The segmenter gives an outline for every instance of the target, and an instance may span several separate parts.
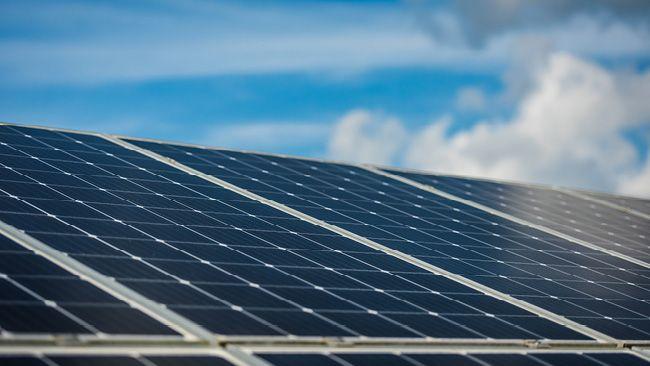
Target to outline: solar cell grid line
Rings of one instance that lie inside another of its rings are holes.
[[[527,221],[547,227],[583,241],[635,258],[642,260],[650,267],[650,223],[646,217],[640,217],[602,204],[593,200],[588,200],[566,191],[536,186],[448,176],[413,173],[396,170],[386,170],[386,171],[436,188],[459,197],[468,199]]]
[[[266,155],[130,140],[134,144],[162,155],[310,215],[437,266],[530,302],[582,324],[621,339],[648,339],[648,270],[642,267],[511,221],[373,173],[362,168]]]
[[[305,351],[293,350],[277,351],[279,350],[267,351],[261,350],[254,353],[258,357],[266,361],[269,366],[300,366],[304,365],[327,366],[429,366],[445,365],[466,366],[498,366],[505,365],[528,366],[564,366],[568,365],[585,366],[648,366],[650,362],[636,354],[627,351],[611,352],[602,352],[585,350],[541,351],[494,350],[490,351],[483,350],[467,351],[439,350],[441,351],[429,350],[422,351],[406,350],[395,351],[385,350],[349,350],[345,351],[329,350],[320,351],[314,350]]]
[[[568,194],[574,194],[585,199],[594,200],[601,203],[610,205],[621,210],[625,210],[638,216],[646,218],[650,218],[650,200],[641,198],[624,196],[599,192],[573,189],[568,189],[561,189]]]
[[[28,336],[35,338],[46,338],[62,334],[92,335],[100,338],[144,335],[159,341],[164,338],[181,337],[169,327],[155,320],[129,304],[101,290],[88,281],[58,266],[39,253],[24,246],[6,236],[0,235],[0,331],[4,339],[12,339],[18,336],[24,339]]]
[[[135,198],[122,192],[104,188],[105,196],[102,203],[81,201],[72,214],[64,212],[52,214],[58,222],[65,222],[80,233],[67,232],[58,226],[59,239],[52,231],[44,233],[33,227],[23,227],[28,233],[47,241],[50,245],[68,250],[72,256],[153,299],[167,305],[171,309],[218,333],[233,334],[284,335],[315,330],[320,335],[350,336],[421,337],[428,334],[411,328],[430,324],[431,331],[446,331],[433,336],[484,338],[484,334],[467,328],[477,321],[492,321],[496,330],[502,332],[491,337],[498,338],[517,336],[539,338],[535,333],[526,331],[522,327],[500,321],[498,316],[494,319],[456,300],[457,294],[444,288],[465,288],[443,277],[420,273],[412,267],[384,254],[379,263],[365,264],[370,260],[347,260],[351,257],[338,248],[338,264],[345,258],[343,269],[311,265],[322,259],[298,253],[295,258],[305,258],[301,265],[284,267],[284,263],[270,264],[268,255],[261,261],[254,262],[256,254],[212,239],[205,229],[211,226],[189,226],[177,222],[166,231],[156,230],[156,234],[172,235],[182,228],[192,233],[192,242],[174,241],[174,237],[162,239],[150,234],[151,228],[142,224],[142,217],[168,217],[159,210],[161,202],[174,202],[176,214],[181,211],[179,207],[202,207],[189,205],[188,197],[176,196],[168,201],[157,200],[149,206],[139,205],[148,215],[140,211],[136,221],[130,221],[128,217],[114,218],[115,209],[105,216],[119,221],[120,234],[140,235],[128,239],[111,237],[102,232],[87,232],[108,224],[95,217],[91,226],[81,228],[79,212],[83,212],[86,220],[94,214],[106,213],[111,203],[110,194]],[[269,226],[273,220],[298,231],[285,230],[278,226],[276,230],[233,230],[224,224],[214,227],[221,233],[230,230],[230,235],[247,235],[244,247],[274,247],[275,234],[284,234],[283,245],[298,245],[285,239],[297,235],[302,249],[325,248],[330,244],[344,247],[353,244],[358,256],[368,252],[368,248],[311,225],[292,219],[278,210],[259,220]],[[205,202],[212,202],[205,194],[220,194],[222,206],[238,212],[234,206],[256,207],[255,202],[222,189],[218,189],[205,181],[182,173],[184,194],[200,190],[192,199],[203,197]],[[158,165],[145,157],[138,157],[138,166],[147,164],[149,172],[160,169],[156,185],[137,179],[127,179],[130,183],[151,188],[171,180],[162,176],[177,174],[176,170],[164,164]],[[73,135],[76,140],[88,139],[80,145],[113,152],[111,158],[126,161],[135,159],[128,150],[122,151],[106,141],[89,139],[93,136]],[[328,309],[316,310],[299,306],[291,297],[298,299],[300,294],[315,289],[323,292]],[[422,310],[428,307],[448,304],[468,312],[454,315],[459,319],[450,321],[436,312]],[[395,312],[373,310],[361,305],[358,301],[373,299],[374,291],[386,295],[379,304]],[[565,337],[580,338],[579,333],[569,332],[549,321],[546,328]],[[228,264],[201,259],[206,249],[226,257]],[[47,184],[62,196],[53,207],[67,201],[64,185]],[[47,207],[41,202],[29,197],[21,198],[30,207]],[[144,254],[141,241],[150,241],[147,237],[156,237],[155,248],[149,247]],[[516,316],[538,323],[542,320],[517,310]],[[473,299],[493,305],[494,300],[475,293]],[[87,175],[67,175],[85,183],[92,180]],[[64,145],[57,138],[41,137],[49,144]],[[101,170],[111,170],[112,166],[95,163],[94,167]],[[20,177],[33,175],[35,171],[22,169]],[[213,219],[212,215],[195,209],[184,211],[202,214]],[[379,269],[382,264],[391,269],[398,268],[405,273]],[[32,139],[12,146],[16,152]],[[350,263],[369,267],[365,269],[349,267]],[[264,214],[268,215],[268,207],[258,204]],[[252,304],[266,304],[269,308],[255,308]],[[440,286],[434,294],[427,286]],[[307,224],[309,233],[298,234]],[[25,225],[25,220],[17,220],[14,225]],[[88,243],[88,239],[95,245],[80,245],[79,241]],[[367,297],[358,297],[360,291],[366,291]],[[106,248],[95,249],[101,243],[106,244]],[[194,264],[189,272],[188,263]],[[171,197],[160,193],[158,197]],[[386,291],[376,286],[386,286]],[[436,302],[431,306],[432,296]]]

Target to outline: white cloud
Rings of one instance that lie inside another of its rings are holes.
[[[386,146],[381,162],[400,160],[404,165],[439,172],[599,189],[640,194],[650,196],[649,169],[638,156],[636,147],[622,136],[623,131],[650,124],[650,71],[643,73],[616,73],[565,53],[552,53],[542,67],[537,68],[531,77],[532,85],[520,101],[513,117],[502,121],[482,121],[467,130],[448,136],[448,128],[451,123],[451,117],[445,117],[412,134],[410,139],[399,147],[393,146],[398,139],[379,134],[364,134],[364,130],[356,129],[349,134],[345,145],[349,150],[341,149],[339,157],[365,160],[366,155],[355,154],[356,141],[379,148]],[[398,123],[393,120],[391,129],[400,130]],[[364,125],[370,125],[369,116],[365,114]]]
[[[645,165],[637,172],[626,178],[621,181],[618,187],[618,192],[624,194],[633,196],[644,197],[650,198],[650,159],[646,159]]]
[[[481,88],[472,86],[473,87],[469,87],[461,88],[458,92],[456,98],[456,104],[457,108],[463,111],[475,112],[484,110],[487,104],[487,97],[485,93]]]
[[[368,111],[356,110],[348,113],[340,119],[334,128],[329,144],[328,151],[329,158],[357,162],[366,162],[380,164],[390,163],[394,159],[395,155],[405,142],[406,130],[398,120],[391,118],[385,118],[379,115],[374,115]]]

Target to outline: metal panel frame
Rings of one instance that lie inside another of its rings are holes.
[[[234,345],[226,347],[229,349],[237,349],[241,352],[296,353],[306,352],[307,353],[327,353],[331,352],[344,353],[398,353],[435,353],[435,352],[460,354],[471,353],[558,353],[581,352],[616,353],[634,353],[631,349],[611,347],[593,347],[571,346],[551,348],[535,348],[512,346],[496,347],[488,347],[480,345],[459,347],[451,345],[421,347],[417,346],[396,347],[391,345],[385,346],[365,346],[350,348],[343,348],[324,346],[313,346],[291,345],[282,346],[268,345]],[[641,350],[644,348],[635,348],[635,350]]]
[[[631,350],[634,354],[647,361],[650,362],[650,348],[638,347],[632,347]]]

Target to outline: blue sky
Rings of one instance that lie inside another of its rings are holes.
[[[647,21],[650,11],[643,1],[629,1],[625,7],[606,0],[563,2],[551,0],[539,6],[521,2],[421,1],[303,2],[175,0],[151,1],[0,1],[0,120],[116,133],[221,146],[430,169],[435,171],[558,184],[645,195],[650,178],[647,148],[650,137],[650,114],[641,102],[649,96],[650,34]],[[550,110],[553,122],[537,117],[537,109]],[[528,133],[542,127],[562,133]],[[604,99],[611,108],[598,112]],[[610,116],[608,110],[623,111]],[[585,127],[596,132],[583,134]]]
[[[497,88],[499,80],[492,75],[476,73],[470,74],[418,67],[413,69],[389,68],[369,71],[344,80],[324,79],[315,74],[290,72],[249,75],[218,75],[133,82],[116,82],[97,85],[48,85],[40,87],[0,87],[0,106],[6,120],[75,128],[80,128],[150,137],[224,145],[232,147],[268,150],[302,155],[321,156],[326,154],[327,128],[350,109],[365,108],[398,116],[415,124],[424,124],[437,114],[453,106],[455,94],[449,90],[456,90],[468,83],[484,85],[490,88]],[[250,140],[232,135],[234,129],[249,125],[259,125],[264,123],[313,124],[318,135],[307,144],[297,144],[291,141],[260,141],[254,138]],[[218,137],[219,128],[230,133],[231,137]],[[211,131],[215,140],[211,141],[205,137],[205,131]]]

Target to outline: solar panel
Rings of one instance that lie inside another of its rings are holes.
[[[233,364],[225,359],[216,355],[204,354],[171,354],[167,353],[161,354],[152,353],[138,354],[134,355],[133,352],[125,352],[121,353],[113,351],[111,352],[104,352],[64,353],[60,352],[50,353],[28,353],[0,354],[0,364],[7,366],[232,366]]]
[[[632,353],[624,351],[607,352],[581,351],[517,351],[476,351],[465,353],[450,351],[408,351],[404,352],[372,351],[355,351],[348,350],[339,352],[325,351],[312,351],[308,352],[292,351],[256,352],[253,360],[263,360],[267,366],[301,366],[305,365],[322,366],[430,366],[443,365],[466,366],[494,366],[507,365],[530,366],[563,366],[567,365],[602,366],[643,366],[650,365],[648,361]],[[58,352],[53,351],[34,353],[23,352],[0,354],[0,364],[8,366],[228,366],[234,364],[222,356],[208,353],[189,353],[185,351],[181,353],[126,352],[110,351]]]
[[[648,339],[650,335],[649,273],[647,268],[486,212],[354,166],[239,152],[130,140],[134,144],[173,159],[187,166],[235,185],[403,253],[540,307],[615,338],[624,339]],[[533,323],[509,314],[502,318],[520,325]],[[451,319],[462,322],[468,318],[461,316]],[[535,331],[544,332],[546,327],[540,326]],[[483,307],[486,312],[500,313]],[[552,338],[557,334],[544,334]]]
[[[650,263],[650,226],[647,219],[604,205],[592,200],[587,200],[563,191],[543,187],[456,177],[413,173],[391,170],[386,171],[436,188],[462,198],[468,199],[494,209],[555,230],[559,232],[601,247]]]
[[[4,127],[1,136],[13,159],[26,155],[36,166],[11,166],[12,159],[1,160],[11,174],[0,182],[0,189],[28,208],[18,208],[0,214],[1,219],[96,270],[213,332],[224,335],[278,336],[405,337],[532,339],[590,339],[583,335],[500,300],[494,298],[272,208],[97,137],[68,133]]]
[[[497,366],[506,365],[529,366],[564,366],[569,365],[592,366],[643,366],[650,365],[648,361],[634,354],[626,352],[577,352],[573,351],[555,352],[508,352],[500,351],[459,353],[455,352],[415,352],[406,350],[398,353],[392,353],[384,351],[364,352],[355,351],[339,352],[278,352],[268,353],[260,352],[255,355],[263,359],[273,366],[300,366],[304,365],[327,366],[427,366],[445,365],[466,366]]]
[[[268,366],[300,366],[304,365],[325,366],[379,366],[384,365],[399,366],[446,365],[469,366],[498,366],[502,365],[547,366],[581,365],[590,366],[644,366],[650,364],[647,360],[636,354],[626,351],[573,351],[569,350],[557,351],[495,351],[475,350],[470,352],[409,350],[402,352],[390,352],[385,350],[305,351],[289,350],[275,352],[264,351],[255,352],[251,360],[260,364],[259,358]],[[121,366],[226,366],[234,364],[223,356],[214,351],[209,353],[197,351],[193,353],[187,351],[179,352],[152,353],[152,351],[126,352],[100,350],[98,351],[69,352],[53,351],[33,353],[23,352],[0,354],[0,363],[9,366]]]
[[[146,335],[173,336],[177,333],[124,302],[101,290],[90,283],[67,271],[36,253],[27,249],[6,237],[0,235],[0,329],[4,337],[15,335],[36,335],[40,333],[53,334],[116,335]]]
[[[575,190],[574,192],[581,196],[585,196],[603,202],[615,205],[625,209],[632,210],[632,213],[641,214],[641,216],[646,215],[650,215],[650,200],[641,198],[631,197],[588,191],[579,191]]]
[[[444,181],[442,192],[423,186],[431,177],[418,178],[418,183],[369,167],[22,126],[0,125],[0,365],[143,365],[147,366],[202,365],[468,365],[648,365],[641,347],[650,345],[650,269],[642,262],[648,255],[643,201],[584,192],[538,188],[541,192],[473,183],[463,191],[455,177]],[[530,218],[531,209],[544,218],[538,223]],[[514,208],[504,214],[503,204]]]

